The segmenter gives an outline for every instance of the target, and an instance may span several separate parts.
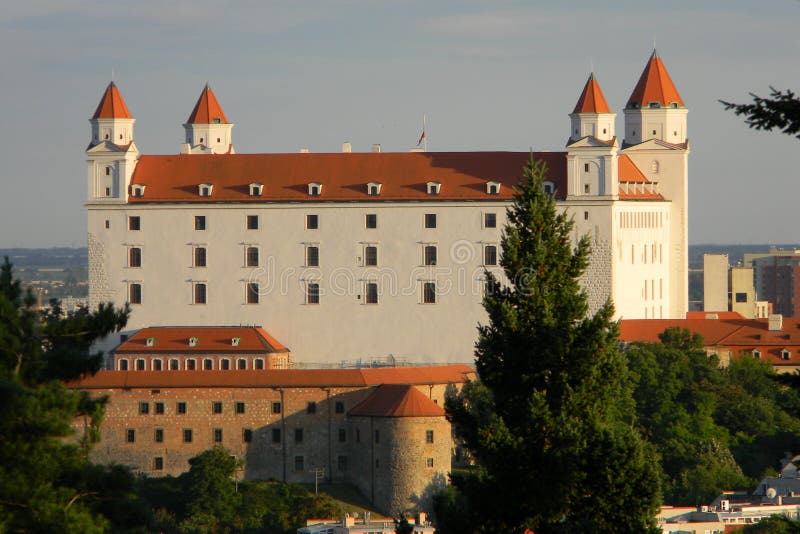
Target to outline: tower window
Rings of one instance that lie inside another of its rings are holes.
[[[140,283],[132,283],[129,287],[129,303],[134,304],[142,304],[142,287]]]
[[[137,247],[133,247],[129,249],[129,267],[136,268],[141,267],[142,255],[141,248]]]
[[[306,217],[306,229],[318,229],[319,225],[319,220],[318,215],[314,214],[308,214]]]
[[[588,220],[589,218],[589,213],[588,211],[584,211],[584,220]]]
[[[366,304],[378,304],[378,284],[374,282],[366,282],[366,295],[365,300]]]
[[[378,250],[376,246],[366,246],[364,250],[364,266],[377,266],[378,262]]]
[[[194,304],[206,304],[207,300],[207,287],[205,283],[196,283],[194,286]]]
[[[436,303],[436,287],[435,282],[425,282],[423,285],[423,303],[427,304],[431,304]]]
[[[111,191],[110,187],[106,187],[105,190],[105,196],[109,197],[110,195],[111,197]]]
[[[365,219],[365,225],[367,229],[373,229],[377,228],[377,215],[375,214],[366,214]]]
[[[424,256],[423,261],[424,265],[429,266],[435,266],[437,263],[437,249],[436,245],[426,245],[424,248]]]
[[[487,245],[484,249],[484,264],[488,266],[493,266],[497,265],[497,249],[496,245]]]
[[[106,176],[110,176],[111,172],[111,167],[105,167],[105,174]]]
[[[494,213],[485,213],[484,216],[484,227],[487,228],[496,228],[497,223],[496,214]]]
[[[437,226],[437,218],[436,214],[425,214],[424,219],[424,227],[427,228],[436,228]]]
[[[656,135],[657,131],[656,130],[652,130],[652,135]]]
[[[319,267],[319,246],[308,246],[306,250],[306,267]]]
[[[259,287],[258,283],[251,282],[246,285],[246,304],[259,304]]]
[[[194,250],[194,267],[207,267],[207,249],[204,247],[196,247]]]
[[[307,286],[307,295],[306,304],[320,304],[320,291],[319,284],[315,283],[309,283]]]
[[[584,165],[584,172],[589,172],[589,165],[590,164],[586,163]]]
[[[246,218],[246,227],[248,230],[252,230],[260,228],[259,227],[259,220],[258,215],[247,215]]]
[[[584,187],[584,193],[586,194],[590,194],[590,186],[589,184],[585,184]]]
[[[259,251],[258,247],[247,247],[246,252],[246,267],[257,267],[259,264]]]
[[[204,216],[195,216],[194,219],[194,226],[195,230],[206,230],[206,217]]]
[[[128,221],[129,230],[136,231],[140,230],[141,226],[140,222],[141,224],[140,216],[129,216]]]

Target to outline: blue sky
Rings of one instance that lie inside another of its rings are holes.
[[[633,2],[427,1],[177,1],[173,2],[33,1],[5,4],[0,14],[0,61],[4,122],[0,132],[0,246],[85,245],[85,157],[90,117],[112,72],[136,121],[135,139],[142,153],[176,153],[183,138],[182,126],[206,81],[210,83],[234,127],[233,140],[238,152],[338,151],[345,140],[360,152],[379,142],[385,151],[405,151],[418,141],[423,113],[427,114],[429,150],[562,150],[569,132],[568,116],[592,67],[622,130],[622,109],[652,50],[654,41],[689,110],[691,243],[783,243],[800,241],[796,217],[800,188],[800,141],[784,135],[747,130],[740,119],[723,110],[717,99],[747,101],[749,92],[767,94],[769,85],[800,90],[800,4],[797,0]]]

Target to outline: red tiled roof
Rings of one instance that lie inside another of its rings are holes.
[[[630,158],[627,154],[621,154],[618,158],[618,176],[620,182],[643,183],[650,183],[649,181],[641,171]]]
[[[664,196],[653,190],[652,184],[630,158],[627,154],[623,154],[618,157],[618,178],[620,183],[624,182],[636,184],[642,184],[646,187],[626,187],[621,185],[619,191],[619,198],[622,200],[664,200]]]
[[[449,365],[422,367],[344,369],[316,369],[197,371],[100,371],[93,376],[70,382],[67,386],[78,389],[201,387],[308,387],[343,386],[358,387],[386,384],[437,384],[462,383],[475,376],[475,371],[467,365],[456,364]]]
[[[523,165],[531,158],[528,152],[421,152],[417,153],[306,153],[288,154],[142,155],[136,166],[131,183],[147,185],[146,192],[142,197],[130,197],[129,203],[168,202],[213,202],[336,201],[426,200],[507,200],[513,198],[513,187],[521,180]],[[549,170],[548,179],[554,182],[561,199],[566,193],[566,158],[563,152],[534,153],[535,158],[545,161]],[[203,182],[214,185],[211,196],[200,198],[197,186]],[[323,183],[322,195],[309,197],[308,184],[313,182]],[[426,184],[429,180],[442,183],[439,195],[428,195]],[[369,196],[366,189],[369,182],[382,183],[380,196]],[[488,195],[486,185],[490,181],[501,182],[499,195]],[[264,185],[262,196],[250,196],[249,186],[252,182]]]
[[[611,113],[611,112],[599,84],[592,73],[587,81],[582,93],[572,113]]]
[[[260,327],[148,327],[140,330],[135,334],[116,348],[114,353],[161,353],[170,352],[193,353],[258,352],[285,352],[289,350]],[[197,338],[197,343],[193,348],[189,344],[189,338]],[[146,341],[150,338],[154,338],[155,342],[152,346],[148,347]],[[232,338],[240,338],[238,346],[232,346]]]
[[[642,108],[648,107],[651,102],[658,102],[663,108],[674,102],[681,107],[685,106],[661,59],[655,49],[629,99],[626,107],[632,107],[632,103]]]
[[[227,124],[229,122],[213,92],[208,85],[206,85],[187,121],[190,124],[205,124],[220,123]]]
[[[92,119],[103,119],[116,118],[131,119],[132,117],[120,92],[112,80],[107,87],[97,107]]]
[[[354,416],[383,417],[423,417],[444,416],[444,410],[421,392],[411,385],[395,384],[384,384],[375,389],[366,399],[349,411],[349,415]]]
[[[709,320],[720,319],[746,319],[740,313],[732,311],[717,311],[713,312],[699,311],[690,311],[686,313],[686,319],[705,319]]]
[[[781,330],[770,331],[768,319],[746,319],[742,318],[663,320],[622,320],[620,324],[620,340],[628,342],[638,341],[659,342],[658,335],[669,327],[682,327],[699,334],[703,337],[704,346],[712,348],[718,347],[731,350],[735,354],[745,351],[752,352],[755,348],[761,352],[763,358],[776,365],[797,365],[800,361],[800,318],[783,318]],[[791,350],[791,360],[783,360],[780,353],[785,349]]]

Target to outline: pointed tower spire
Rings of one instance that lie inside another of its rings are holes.
[[[685,107],[682,99],[670,77],[668,72],[655,48],[638,82],[626,104],[626,108],[638,108],[647,107],[657,104],[661,107]]]
[[[131,119],[132,117],[120,92],[115,83],[112,80],[107,87],[97,107],[92,119]]]
[[[573,111],[570,115],[571,120],[570,143],[585,137],[590,136],[602,141],[611,141],[615,135],[614,129],[615,115],[611,111],[593,71],[589,77],[577,102]]]
[[[188,124],[227,124],[228,120],[223,111],[214,93],[207,82],[194,108],[187,121]]]
[[[601,88],[595,77],[594,72],[592,72],[589,77],[572,113],[611,113]]]

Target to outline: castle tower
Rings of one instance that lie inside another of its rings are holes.
[[[652,138],[674,144],[685,143],[687,136],[687,124],[686,120],[687,110],[658,53],[654,50],[644,70],[625,107],[625,145],[636,145]]]
[[[185,143],[182,147],[181,152],[187,154],[231,154],[235,153],[232,143],[231,134],[233,124],[229,122],[210,86],[207,83],[199,98],[184,127],[185,131]]]
[[[684,318],[688,307],[688,157],[690,147],[687,136],[687,109],[663,62],[654,50],[625,107],[625,138],[622,152],[629,157],[650,182],[657,184],[658,190],[670,203],[669,224],[669,307],[669,314],[665,313],[664,318]]]
[[[138,149],[134,143],[133,128],[135,122],[118,88],[112,80],[107,87],[90,121],[91,127],[91,141],[86,151],[88,170],[88,202],[125,202],[129,193],[128,188],[138,156]]]
[[[616,156],[618,148],[614,130],[615,114],[611,112],[598,82],[593,73],[589,77],[572,113],[569,115],[571,120],[571,133],[567,146],[568,199],[606,199],[618,197],[617,164]]]

